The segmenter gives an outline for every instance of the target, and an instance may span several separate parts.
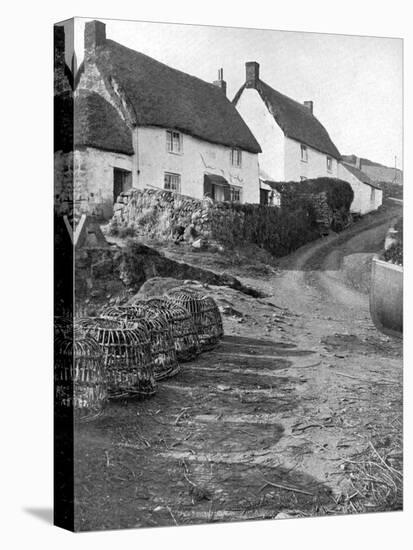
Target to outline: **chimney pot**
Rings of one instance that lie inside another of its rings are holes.
[[[106,28],[105,24],[99,21],[95,20],[94,21],[86,22],[85,27],[84,33],[84,37],[85,57],[89,54],[93,54],[96,48],[97,47],[105,43],[106,37]]]
[[[246,68],[246,84],[250,87],[255,87],[257,84],[259,80],[259,63],[255,62],[246,62],[245,66]]]
[[[307,101],[304,101],[305,108],[306,106],[310,111],[313,115],[313,109],[314,105],[313,101],[309,101],[311,100]]]
[[[218,80],[214,81],[213,84],[221,89],[226,96],[227,84],[223,79],[223,70],[221,67],[218,71]]]

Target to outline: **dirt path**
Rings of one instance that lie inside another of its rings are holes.
[[[380,245],[391,218],[390,214],[337,236],[313,243],[280,262],[278,275],[243,280],[268,294],[269,298],[255,299],[228,288],[208,287],[224,313],[225,339],[216,349],[185,365],[176,377],[160,384],[157,396],[147,401],[110,404],[101,418],[77,429],[76,459],[78,530],[142,526],[153,526],[276,517],[280,512],[298,516],[344,512],[352,490],[347,460],[365,449],[373,438],[376,444],[391,445],[391,427],[401,419],[402,350],[400,342],[379,334],[371,323],[366,295],[353,290],[339,273],[344,255],[374,252]]]

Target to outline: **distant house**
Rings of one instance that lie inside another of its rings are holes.
[[[380,187],[375,184],[367,175],[354,165],[343,162],[339,164],[339,178],[349,182],[354,192],[354,199],[350,207],[351,212],[363,215],[375,210],[381,206],[383,198],[383,192]]]
[[[346,155],[341,158],[346,163],[354,166],[363,172],[375,183],[394,183],[399,185],[403,185],[403,171],[395,167],[389,167],[365,158],[361,158],[354,155]]]
[[[265,181],[297,181],[320,177],[338,177],[338,165],[341,155],[324,127],[313,114],[313,101],[307,101],[301,104],[274,89],[260,79],[258,62],[246,62],[246,80],[234,98],[233,103],[259,142],[262,151],[259,155],[261,186],[261,200],[265,203],[271,192],[271,187]]]
[[[80,109],[77,148],[82,148],[81,162],[88,174],[88,192],[95,194],[100,188],[100,197],[104,203],[105,217],[112,211],[114,200],[121,191],[130,187],[163,189],[201,199],[206,195],[218,201],[259,202],[258,152],[262,151],[254,136],[226,95],[226,84],[221,70],[217,81],[212,84],[169,67],[147,56],[106,38],[105,24],[93,20],[85,25],[85,57],[76,76],[75,109]]]

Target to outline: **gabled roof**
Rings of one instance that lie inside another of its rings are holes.
[[[103,97],[96,93],[85,90],[80,90],[74,99],[70,93],[55,97],[55,151],[61,150],[65,153],[78,147],[87,146],[107,151],[130,155],[134,154],[131,132],[114,107],[107,102]]]
[[[309,108],[303,105],[283,94],[275,90],[260,79],[253,86],[249,83],[245,83],[237,93],[233,100],[234,105],[236,105],[244,89],[254,87],[260,95],[271,114],[284,133],[286,137],[293,139],[339,160],[341,158],[338,150],[332,141],[326,129],[311,112]]]
[[[139,126],[154,126],[175,129],[210,142],[238,148],[254,153],[261,152],[259,144],[242,118],[220,88],[195,77],[165,65],[148,56],[128,48],[107,38],[102,45],[96,46],[95,55],[96,65],[104,76],[109,79],[113,78],[120,87],[136,115],[136,121]],[[76,81],[79,81],[84,65],[80,65]]]
[[[363,183],[364,183],[376,189],[381,189],[380,187],[373,182],[369,176],[362,171],[357,168],[353,165],[349,164],[346,162],[342,162],[342,165],[358,179]]]

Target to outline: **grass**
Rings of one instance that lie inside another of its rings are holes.
[[[351,513],[378,512],[387,511],[403,510],[403,454],[402,431],[402,420],[397,416],[390,427],[392,433],[384,438],[379,446],[380,441],[375,444],[370,440],[364,451],[352,459],[344,461],[344,467],[349,476],[350,485],[353,489],[347,495],[343,495],[342,499],[343,513]]]

